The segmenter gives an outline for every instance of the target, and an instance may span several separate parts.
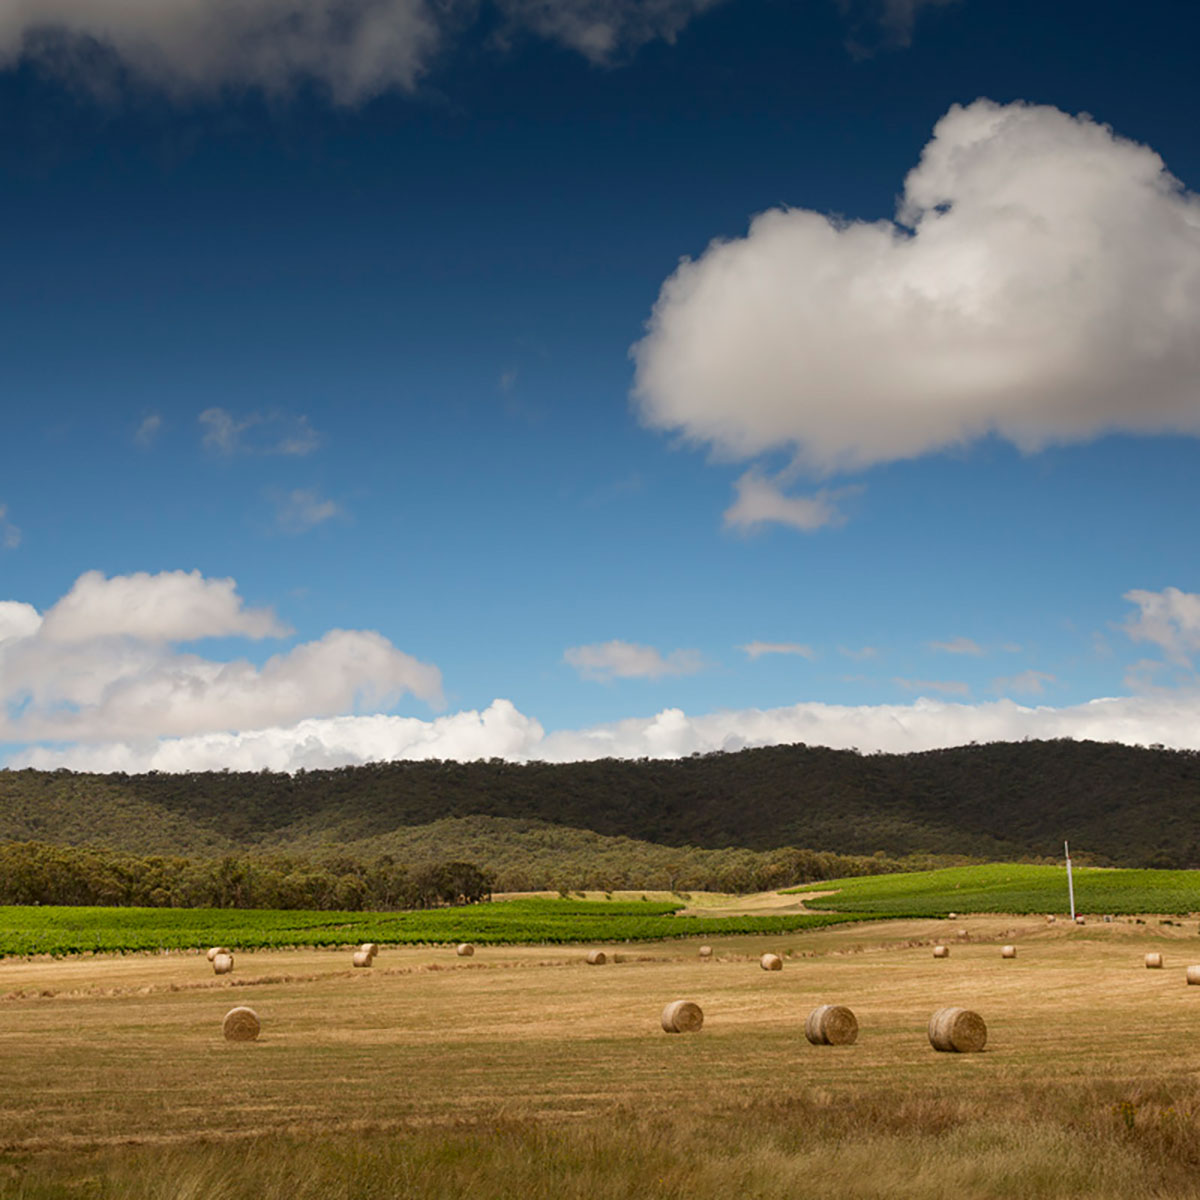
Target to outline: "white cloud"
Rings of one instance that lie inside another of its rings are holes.
[[[809,533],[825,526],[844,524],[845,518],[836,506],[836,500],[859,489],[848,488],[832,491],[822,490],[811,496],[789,496],[782,491],[775,480],[770,479],[757,468],[751,468],[735,482],[736,500],[724,513],[724,522],[727,527],[750,529],[760,524],[771,522],[780,523]]]
[[[307,80],[324,87],[336,104],[358,104],[391,89],[411,90],[452,36],[473,23],[480,9],[479,0],[5,0],[0,6],[0,69],[26,58],[100,90],[123,72],[178,99],[230,90],[259,89],[271,96],[284,96]],[[596,64],[625,56],[653,39],[672,41],[687,22],[721,0],[496,0],[502,23],[500,42],[524,29],[575,50]]]
[[[134,443],[142,448],[147,449],[152,446],[162,428],[163,422],[161,415],[153,413],[144,417],[134,432]]]
[[[42,622],[42,618],[35,607],[25,603],[13,601],[0,601],[0,643],[10,640],[27,638],[36,633]]]
[[[1142,590],[1132,590],[1124,595],[1125,599],[1138,606],[1139,612],[1136,617],[1131,617],[1122,628],[1132,640],[1150,642],[1159,646],[1171,661],[1181,665],[1190,665],[1191,655],[1200,650],[1200,594],[1186,593],[1174,587],[1169,587],[1158,593]]]
[[[671,43],[693,17],[718,4],[723,0],[498,0],[499,7],[508,19],[511,28],[523,28],[575,50],[593,63],[603,64],[631,53],[650,41],[661,39]]]
[[[997,678],[992,683],[992,689],[998,693],[1039,695],[1045,692],[1045,685],[1057,682],[1056,677],[1051,674],[1030,669],[1013,676]]]
[[[912,679],[897,677],[892,682],[905,690],[922,693],[933,692],[954,695],[967,695],[970,689],[967,683],[960,681],[943,681]]]
[[[765,655],[795,655],[810,659],[815,657],[812,647],[807,645],[796,643],[773,643],[758,641],[754,641],[739,647],[750,659],[755,660]]]
[[[318,448],[321,438],[304,415],[293,415],[277,411],[265,413],[253,412],[238,419],[221,407],[210,407],[199,414],[198,421],[204,428],[201,444],[207,449],[229,456],[240,453],[255,454],[305,456]]]
[[[984,654],[983,649],[973,640],[962,635],[943,642],[929,642],[929,648],[935,651],[959,655],[965,655],[980,656]]]
[[[314,489],[296,489],[275,497],[277,523],[284,532],[293,533],[305,532],[326,521],[344,514],[344,510],[337,502],[323,497]]]
[[[432,6],[424,0],[6,0],[0,7],[0,66],[29,57],[70,75],[95,80],[100,49],[140,80],[175,97],[214,93],[224,89],[259,88],[270,95],[287,94],[299,80],[312,80],[326,87],[336,103],[355,103],[391,88],[411,89],[441,38]]]
[[[665,657],[656,648],[615,640],[609,642],[571,647],[564,652],[564,661],[575,668],[583,679],[607,682],[615,678],[656,678],[694,674],[703,669],[704,664],[698,652],[693,650],[675,650]]]
[[[7,549],[15,549],[21,544],[21,530],[7,518],[7,506],[0,503],[0,548]]]
[[[95,571],[82,576],[68,594],[41,617],[32,606],[10,601],[0,605],[0,742],[146,740],[279,725],[373,708],[387,708],[406,692],[434,704],[442,702],[439,670],[402,652],[376,631],[333,630],[255,665],[244,659],[215,660],[180,652],[173,645],[211,636],[269,637],[288,632],[268,609],[245,609],[232,580],[206,580],[195,571],[107,578]]]
[[[1027,451],[1117,432],[1200,434],[1200,201],[1168,173],[1158,155],[1084,116],[1072,117],[1051,107],[978,101],[945,114],[904,186],[896,221],[846,221],[801,209],[774,209],[755,217],[745,238],[713,242],[698,260],[685,260],[663,286],[637,357],[635,400],[647,425],[677,431],[733,460],[785,449],[804,467],[825,473],[917,456],[995,433]]]
[[[871,751],[912,752],[979,742],[1067,738],[1200,749],[1200,693],[1193,691],[1096,700],[1066,708],[1028,707],[1007,699],[973,705],[924,698],[907,705],[841,706],[812,703],[768,710],[723,711],[691,717],[675,707],[648,718],[634,718],[584,729],[545,733],[540,723],[499,699],[482,712],[463,712],[429,721],[390,716],[350,716],[302,721],[290,726],[162,740],[125,740],[97,746],[35,747],[10,756],[8,766],[67,767],[80,770],[181,771],[229,768],[242,770],[329,767],[376,761],[435,758],[462,761],[500,757],[510,761],[577,761],[604,758],[676,758],[698,753],[798,743]]]
[[[142,572],[107,579],[99,570],[81,574],[70,591],[47,612],[40,633],[45,641],[68,643],[124,636],[146,642],[182,642],[212,637],[241,636],[253,638],[278,637],[290,632],[269,609],[245,609],[233,579],[204,578],[198,570],[187,572],[181,570],[151,574]]]
[[[877,658],[879,653],[878,648],[867,645],[858,649],[854,649],[840,646],[838,648],[840,654],[855,661],[864,661]]]

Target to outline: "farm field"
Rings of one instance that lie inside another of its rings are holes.
[[[779,916],[732,910],[711,918],[677,917],[686,901],[597,900],[529,898],[466,906],[402,912],[314,912],[290,910],[187,909],[118,907],[0,906],[0,956],[182,950],[217,944],[243,949],[345,945],[369,940],[389,944],[422,944],[470,941],[484,944],[573,943],[597,940],[634,941],[697,936],[787,932],[864,919],[848,914],[790,912]]]
[[[1200,1040],[1200,987],[1187,987],[1183,968],[1200,957],[1195,925],[1047,924],[1040,917],[974,916],[960,920],[912,919],[711,940],[714,961],[697,958],[698,938],[613,947],[625,961],[588,967],[583,946],[483,946],[468,960],[444,946],[385,947],[370,970],[352,970],[346,950],[316,949],[240,951],[233,976],[215,977],[199,952],[0,960],[0,1197],[313,1197],[791,1197],[1200,1196]],[[978,1055],[935,1054],[924,1031],[933,1010],[952,1003],[976,1009],[988,1023],[988,1047]],[[804,1018],[817,1003],[849,1004],[861,1025],[853,1047],[811,1047],[803,1037]],[[681,997],[700,1003],[706,1018],[699,1034],[667,1036],[658,1025],[663,1005]],[[231,1006],[249,1004],[263,1020],[258,1042],[225,1043],[219,1025]],[[757,958],[767,949],[784,956],[782,972],[761,971]],[[1164,970],[1144,969],[1147,951],[1163,953]],[[931,945],[949,943],[950,958],[933,960]],[[1002,943],[1018,946],[1016,960],[1000,959]]]
[[[943,916],[949,912],[1062,913],[1069,911],[1066,872],[1062,866],[997,863],[920,872],[871,876],[839,880],[792,889],[793,894],[816,890],[829,893],[807,900],[807,908],[892,916]],[[1084,914],[1186,914],[1200,910],[1200,871],[1135,869],[1075,868],[1073,873],[1077,912]]]

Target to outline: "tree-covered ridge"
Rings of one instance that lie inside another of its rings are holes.
[[[1056,856],[1064,837],[1099,864],[1187,868],[1200,866],[1200,838],[1194,818],[1200,799],[1200,753],[1060,740],[973,746],[908,755],[864,754],[816,747],[782,746],[668,761],[605,760],[585,763],[400,762],[296,773],[88,774],[0,771],[0,838],[118,847],[143,854],[184,853],[307,852],[350,844],[363,854],[372,846],[402,842],[406,832],[452,819],[526,822],[674,848],[772,850],[791,845],[858,855],[945,854],[992,858]],[[537,842],[536,825],[512,832],[515,844]]]

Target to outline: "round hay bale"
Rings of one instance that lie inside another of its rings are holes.
[[[764,953],[760,959],[760,965],[763,970],[768,971],[781,971],[783,967],[782,959],[778,955],[771,953]]]
[[[232,1009],[226,1014],[223,1023],[223,1032],[226,1039],[232,1041],[249,1041],[254,1040],[258,1037],[261,1027],[260,1021],[256,1013],[249,1007],[240,1006]]]
[[[969,939],[969,931],[965,928],[960,927],[956,933],[960,940],[964,940]]]
[[[933,1013],[928,1024],[928,1037],[933,1048],[938,1051],[964,1053],[982,1051],[987,1039],[986,1024],[977,1013],[958,1007],[946,1007]]]
[[[611,961],[615,964],[620,964],[627,961],[626,955],[617,951],[611,957]]]
[[[1085,925],[1086,923],[1085,919],[1083,915],[1077,915],[1075,918],[1075,924],[1080,925]]]
[[[955,912],[949,912],[947,915],[947,919],[951,920],[955,920],[958,918],[958,914]]]
[[[1005,959],[1014,959],[1017,955],[1017,951],[1015,946],[1010,944],[1002,947],[1001,956]]]
[[[933,947],[933,957],[938,959],[949,958],[949,947],[940,944]]]
[[[1113,923],[1114,919],[1113,915],[1109,914],[1105,914],[1103,918],[1105,923]]]
[[[1163,958],[1161,953],[1157,952],[1153,952],[1145,954],[1144,964],[1147,969],[1161,969],[1163,966]]]
[[[858,1025],[855,1015],[848,1007],[836,1005],[822,1005],[810,1012],[805,1025],[805,1036],[810,1043],[816,1045],[849,1045],[855,1042],[858,1031]]]
[[[474,946],[469,943],[464,943],[456,945],[456,954],[461,957],[469,957],[474,955]]]
[[[215,974],[219,975],[230,973],[233,969],[233,958],[231,954],[224,952],[216,955],[212,960],[213,969]]]
[[[607,962],[607,956],[605,952],[601,950],[592,950],[587,953],[586,960],[589,965],[605,965]]]
[[[212,947],[207,952],[207,958],[210,963],[214,961],[215,957],[219,954],[230,955],[231,951],[225,947]]]
[[[1052,915],[1047,915],[1046,920],[1047,924],[1052,924],[1056,923],[1056,916]]]
[[[1188,985],[1200,985],[1200,966],[1193,965],[1187,967],[1186,974],[1186,980]]]
[[[360,945],[359,950],[366,953],[373,958],[378,954],[379,950],[378,944],[373,942],[368,942]]]
[[[698,1005],[689,1001],[679,1000],[669,1003],[663,1010],[661,1020],[663,1030],[669,1033],[689,1033],[699,1031],[703,1023],[703,1013]]]
[[[700,958],[706,960],[710,960],[713,952],[711,946],[704,945],[699,948],[698,954]]]
[[[368,968],[372,966],[373,960],[373,956],[366,950],[361,949],[354,952],[352,958],[353,967],[358,968]]]

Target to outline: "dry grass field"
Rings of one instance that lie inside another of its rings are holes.
[[[445,948],[383,948],[371,970],[352,970],[349,950],[238,953],[233,976],[216,978],[202,953],[0,962],[0,1197],[88,1196],[212,1200],[224,1197],[715,1197],[1200,1197],[1200,987],[1186,987],[1184,968],[1200,959],[1196,924],[1046,925],[1041,919],[974,916],[964,920],[884,922],[767,938],[716,940],[711,963],[697,959],[698,941],[613,947],[624,961],[588,967],[585,947],[482,947],[468,960]],[[988,1048],[977,1056],[934,1053],[924,1031],[932,1010],[952,1003],[978,1010],[989,1026]],[[813,1047],[803,1038],[804,1017],[820,1002],[850,1005],[862,1030],[853,1047]],[[699,1002],[706,1018],[700,1034],[670,1036],[658,1024],[663,1005],[681,997]],[[258,1042],[225,1043],[220,1020],[235,1005],[253,1006],[263,1022]],[[768,948],[784,956],[783,972],[764,972],[757,959]],[[1163,971],[1142,966],[1149,949],[1164,953]],[[932,959],[934,938],[952,945],[948,960]],[[999,957],[1006,941],[1019,947],[1015,961]]]

